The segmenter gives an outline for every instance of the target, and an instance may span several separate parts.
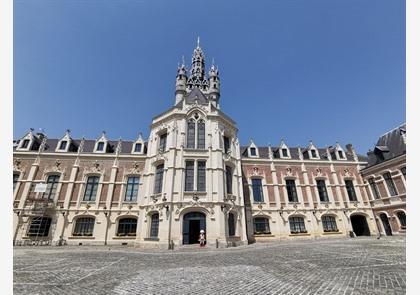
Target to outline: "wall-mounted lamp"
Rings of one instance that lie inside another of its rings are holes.
[[[223,212],[226,207],[226,205],[221,205],[221,211]]]
[[[170,211],[169,210],[169,206],[167,205],[163,206],[166,208],[166,212]]]

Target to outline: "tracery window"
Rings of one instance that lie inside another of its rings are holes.
[[[188,120],[187,125],[187,148],[194,149],[205,149],[205,120],[201,119],[199,114],[195,112],[194,117],[193,117]]]

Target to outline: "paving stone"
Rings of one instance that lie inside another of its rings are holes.
[[[80,246],[50,247],[14,247],[14,294],[353,294],[405,294],[406,263],[405,258],[405,237],[388,237],[380,239],[359,237],[352,239],[342,239],[287,241],[259,244],[223,249],[202,249],[180,248],[173,251],[151,250],[141,250],[129,247]]]

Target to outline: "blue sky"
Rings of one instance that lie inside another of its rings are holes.
[[[405,3],[399,0],[344,0],[186,1],[86,0],[50,1],[14,0],[14,138],[21,138],[30,127],[44,129],[49,138],[60,137],[70,128],[74,139],[80,137],[97,138],[104,129],[110,139],[135,139],[139,131],[148,136],[152,117],[171,107],[174,102],[174,87],[177,65],[184,54],[188,65],[198,36],[206,56],[207,66],[214,58],[219,67],[221,80],[221,108],[238,123],[241,145],[246,145],[252,137],[257,145],[278,145],[282,137],[289,146],[306,146],[311,139],[318,147],[352,142],[359,153],[366,153],[374,144],[379,136],[405,121]]]

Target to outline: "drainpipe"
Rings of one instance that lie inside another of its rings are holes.
[[[107,245],[107,241],[108,229],[108,222],[109,224],[108,219],[108,212],[104,212],[106,220],[106,227],[105,236],[104,245]]]
[[[173,203],[171,203],[171,205],[169,214],[169,218],[168,235],[168,250],[174,250],[173,243],[171,240],[171,231],[172,219]],[[166,205],[167,206],[166,208],[168,212],[169,207],[170,206]],[[167,211],[166,213],[168,213]]]

